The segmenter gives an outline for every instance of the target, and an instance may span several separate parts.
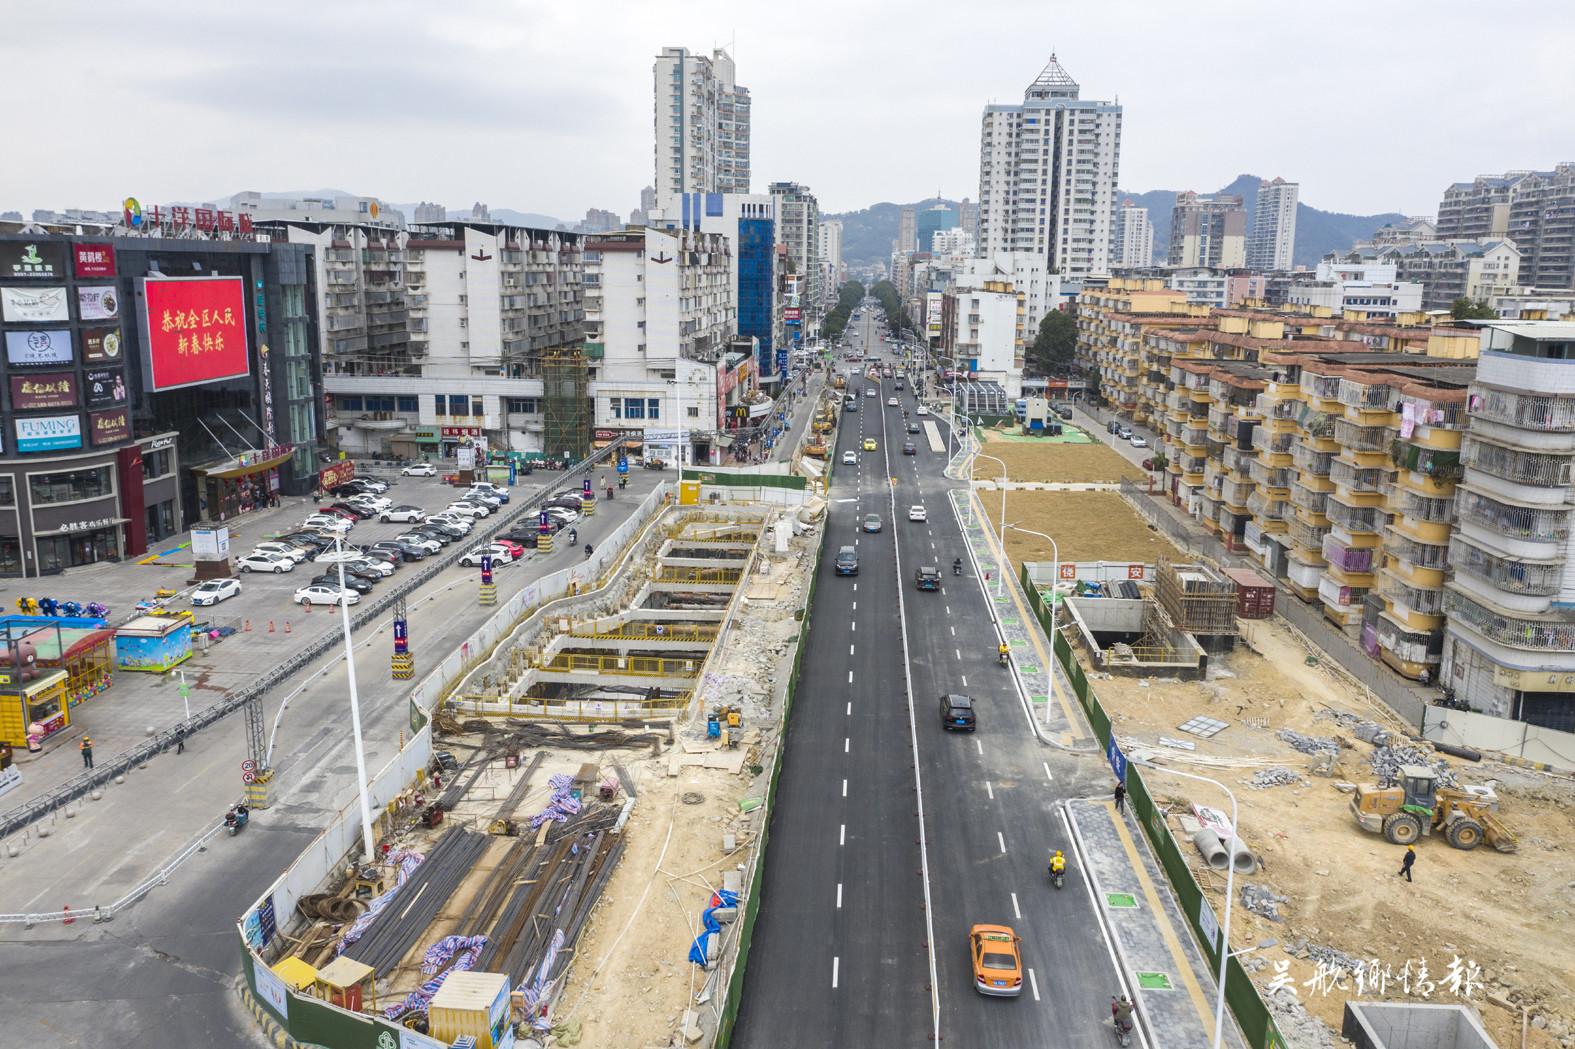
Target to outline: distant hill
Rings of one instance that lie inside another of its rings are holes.
[[[1292,264],[1313,268],[1327,252],[1348,250],[1356,240],[1368,238],[1384,224],[1402,222],[1406,216],[1396,213],[1361,216],[1324,211],[1302,202],[1298,204],[1296,237]],[[1178,191],[1162,190],[1142,193],[1118,192],[1118,201],[1131,200],[1135,205],[1147,208],[1154,233],[1154,250],[1161,261],[1168,248],[1172,211]],[[1245,200],[1249,235],[1253,226],[1260,176],[1244,174],[1217,192],[1244,196]]]
[[[505,208],[489,208],[489,215],[492,221],[529,228],[555,230],[560,224],[570,229],[575,225],[575,221],[568,222],[549,216],[536,213],[520,212]],[[338,197],[361,195],[349,191],[334,189],[317,189],[300,191],[260,192],[264,199],[331,199]],[[386,202],[404,214],[406,222],[413,221],[417,203]],[[472,209],[468,207],[446,208],[447,217],[453,219],[468,218]]]
[[[851,268],[864,265],[888,263],[900,226],[900,212],[903,207],[912,206],[918,209],[930,208],[940,203],[954,209],[958,206],[957,202],[938,198],[931,198],[911,205],[882,202],[856,212],[823,215],[821,219],[837,219],[843,222],[842,252],[844,262]]]

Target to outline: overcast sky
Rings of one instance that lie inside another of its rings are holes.
[[[236,191],[335,188],[397,202],[426,199],[466,208],[474,201],[577,220],[589,206],[627,213],[653,178],[652,61],[660,46],[731,47],[753,99],[753,189],[781,179],[808,184],[827,212],[942,195],[976,198],[980,114],[987,101],[1016,102],[1053,49],[1089,99],[1119,98],[1125,109],[1120,188],[1214,190],[1244,172],[1301,182],[1301,201],[1333,211],[1432,214],[1446,185],[1475,175],[1575,161],[1575,5],[1396,0],[1288,5],[1234,2],[1180,6],[1169,0],[1060,4],[1034,0],[812,0],[791,4],[377,0],[282,0],[244,7],[204,0],[3,1],[0,64],[9,87],[0,209],[116,208],[130,194],[147,203],[220,198]]]

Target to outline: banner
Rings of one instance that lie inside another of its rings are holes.
[[[86,401],[87,407],[94,408],[125,402],[127,394],[123,370],[118,369],[104,369],[100,370],[88,370],[85,374]]]
[[[0,242],[0,280],[63,280],[66,276],[63,245],[59,243]]]
[[[50,331],[14,331],[6,333],[6,354],[9,365],[17,365],[72,363],[74,359],[70,339],[70,332],[65,330]]]
[[[31,288],[11,287],[0,287],[0,314],[7,323],[18,323],[70,321],[66,287]]]
[[[79,319],[83,321],[96,320],[110,320],[119,318],[119,292],[112,285],[99,287],[79,287],[77,291],[79,307]]]
[[[28,452],[75,448],[81,447],[80,417],[74,414],[68,415],[15,419],[18,452]]]
[[[129,412],[124,408],[94,413],[89,414],[91,432],[92,445],[99,446],[123,442],[130,437]]]
[[[79,243],[74,245],[75,270],[77,278],[89,278],[112,277],[116,275],[114,246],[108,243],[100,244]]]
[[[76,407],[78,403],[77,379],[73,373],[51,373],[47,374],[10,376],[11,400],[13,409],[19,411],[43,410]]]
[[[246,376],[249,372],[245,298],[242,277],[196,277],[169,279],[147,279],[142,282],[146,304],[147,338],[144,353],[146,386],[151,392]]]
[[[82,360],[87,363],[119,361],[122,348],[122,336],[119,328],[82,329]]]
[[[321,489],[325,491],[348,482],[355,477],[355,465],[353,460],[346,459],[320,470],[319,485]]]

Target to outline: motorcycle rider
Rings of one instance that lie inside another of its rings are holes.
[[[1008,644],[1003,641],[998,647],[998,652],[1001,663],[1005,664],[1008,660],[1010,649]]]
[[[953,563],[954,575],[960,575],[962,567],[962,559],[959,557],[955,558]]]
[[[587,543],[584,548],[585,557],[588,559],[593,555],[593,548],[591,544]]]
[[[1119,1030],[1130,1030],[1133,1025],[1133,1004],[1124,993],[1119,999],[1112,1004],[1112,1012],[1114,1020]]]
[[[1065,860],[1063,855],[1060,850],[1055,850],[1050,859],[1049,868],[1052,876],[1059,876],[1064,874],[1065,864]]]

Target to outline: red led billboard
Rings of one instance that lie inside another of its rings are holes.
[[[144,359],[147,388],[152,391],[188,386],[248,375],[249,371],[243,279],[238,277],[201,278],[151,279],[144,280],[146,331]]]

